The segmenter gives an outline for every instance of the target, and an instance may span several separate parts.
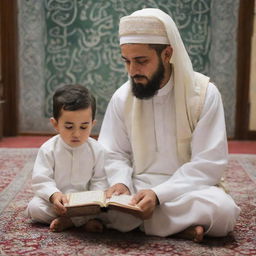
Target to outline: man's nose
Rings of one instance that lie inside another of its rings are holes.
[[[128,71],[129,75],[132,77],[135,75],[139,74],[139,72],[138,65],[136,63],[132,63],[132,61],[129,66]]]

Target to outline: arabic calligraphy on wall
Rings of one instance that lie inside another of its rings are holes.
[[[118,26],[120,17],[128,15],[134,11],[143,8],[159,8],[172,16],[176,23],[179,29],[185,45],[191,58],[195,70],[203,73],[208,74],[209,70],[209,54],[211,38],[210,13],[211,0],[144,0],[138,1],[122,0],[110,0],[106,1],[100,0],[47,0],[44,2],[46,25],[45,54],[45,116],[51,116],[51,100],[54,90],[59,86],[63,84],[79,83],[85,85],[90,89],[97,99],[97,112],[98,126],[95,130],[99,130],[105,111],[108,102],[114,91],[123,83],[128,79],[120,55],[118,36]]]

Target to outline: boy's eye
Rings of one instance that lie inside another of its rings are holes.
[[[87,125],[85,128],[85,126],[81,126],[80,129],[84,130],[87,129]]]
[[[66,129],[72,129],[74,127],[72,126],[65,126]]]

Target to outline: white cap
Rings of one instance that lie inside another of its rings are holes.
[[[166,31],[164,24],[160,20],[155,17],[151,16],[125,16],[120,19],[119,31],[120,45],[130,43],[154,44],[170,44]]]

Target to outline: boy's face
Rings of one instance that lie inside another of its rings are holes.
[[[92,111],[90,107],[86,109],[77,110],[73,111],[61,110],[61,114],[58,120],[58,121],[53,118],[51,118],[51,122],[53,126],[58,132],[65,143],[72,147],[77,147],[81,145],[86,142],[88,138],[95,123],[95,119],[93,122],[92,119]]]

